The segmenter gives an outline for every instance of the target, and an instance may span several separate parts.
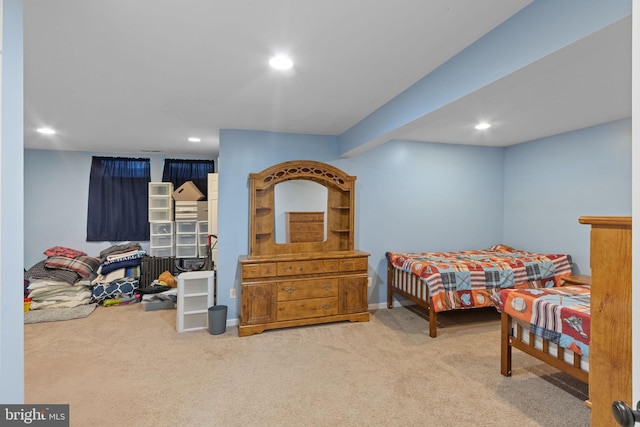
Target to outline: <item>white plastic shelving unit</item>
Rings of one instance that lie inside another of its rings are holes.
[[[197,235],[198,255],[201,259],[207,257],[208,233],[208,221],[197,221]]]
[[[184,332],[204,329],[208,327],[208,308],[214,305],[214,271],[194,271],[192,272],[184,272],[177,276],[178,288],[177,296],[176,329],[179,332]]]
[[[172,195],[173,191],[173,184],[170,182],[149,182],[148,187],[148,209],[149,207],[148,218],[149,222],[158,222],[173,221],[173,199]]]
[[[175,255],[175,240],[174,221],[166,221],[162,222],[150,222],[150,240],[149,251],[151,256],[162,257],[170,257]]]
[[[175,241],[175,254],[176,258],[198,258],[197,221],[175,221],[176,228]]]

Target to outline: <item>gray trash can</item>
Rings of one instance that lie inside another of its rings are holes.
[[[223,334],[226,330],[227,310],[227,306],[223,305],[217,305],[208,308],[208,321],[209,333],[214,335]]]

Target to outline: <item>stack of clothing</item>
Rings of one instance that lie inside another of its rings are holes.
[[[102,251],[99,256],[100,264],[97,277],[91,281],[92,289],[92,293],[91,298],[92,302],[101,303],[108,299],[114,299],[134,296],[139,287],[140,267],[142,260],[146,255],[146,251],[143,250],[138,242],[130,242],[125,244],[115,245],[110,247]]]
[[[25,274],[27,298],[31,298],[30,310],[34,310],[54,308],[68,308],[91,303],[91,285],[90,278],[94,275],[101,262],[96,258],[92,257],[81,251],[61,246],[54,246],[45,251],[46,258],[32,266]]]

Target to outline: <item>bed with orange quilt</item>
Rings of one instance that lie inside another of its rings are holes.
[[[512,348],[516,348],[574,377],[583,382],[588,383],[588,375],[589,347],[591,334],[590,313],[590,286],[582,285],[574,285],[551,288],[535,289],[507,289],[500,292],[496,307],[501,313],[501,373],[505,376],[512,376]]]
[[[429,336],[437,337],[437,313],[450,310],[467,309],[493,306],[501,290],[511,288],[544,288],[560,286],[563,277],[571,275],[571,261],[568,254],[544,254],[515,249],[505,245],[496,245],[487,249],[477,250],[465,250],[457,252],[435,252],[407,253],[387,252],[387,304],[389,309],[393,308],[393,296],[398,295],[427,310],[429,314]]]

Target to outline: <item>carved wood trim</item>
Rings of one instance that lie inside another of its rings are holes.
[[[278,164],[268,168],[258,173],[254,173],[250,174],[250,179],[254,180],[257,190],[263,190],[284,181],[296,179],[305,179],[314,181],[329,186],[336,187],[343,191],[351,191],[354,182],[356,177],[345,174],[343,171],[325,163],[307,160],[300,161],[291,161]]]

